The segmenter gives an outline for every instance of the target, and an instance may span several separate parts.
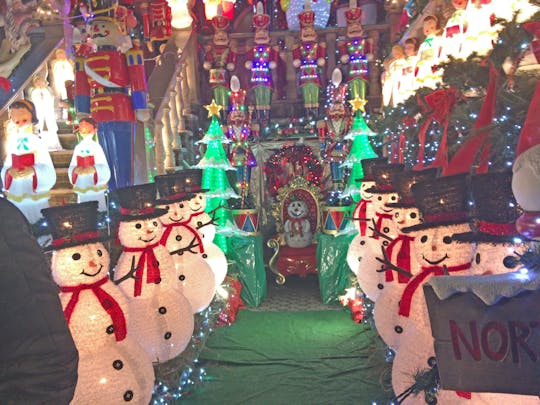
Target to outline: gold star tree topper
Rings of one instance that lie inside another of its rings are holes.
[[[365,112],[365,105],[367,104],[367,100],[363,99],[359,97],[357,97],[349,101],[349,103],[352,107],[353,113],[357,111],[358,110]]]
[[[208,116],[209,118],[213,116],[219,116],[219,112],[222,110],[222,106],[217,104],[215,100],[214,98],[211,103],[212,104],[206,105],[203,107],[208,110]]]

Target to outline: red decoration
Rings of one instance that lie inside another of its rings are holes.
[[[158,243],[150,245],[143,248],[137,248],[123,247],[123,252],[142,252],[137,263],[136,267],[134,289],[134,297],[140,296],[142,291],[143,275],[146,266],[147,274],[147,278],[146,282],[149,284],[153,283],[157,284],[161,280],[160,275],[159,262],[158,262],[154,252],[154,248],[159,245],[159,241]]]
[[[235,322],[237,314],[239,310],[245,307],[245,306],[240,296],[242,288],[241,282],[233,277],[227,276],[225,280],[225,283],[230,285],[231,289],[230,289],[228,298],[227,303],[225,307],[220,314],[216,323],[216,326],[226,326],[231,325]]]

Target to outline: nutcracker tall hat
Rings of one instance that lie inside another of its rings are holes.
[[[256,12],[252,18],[253,24],[255,31],[264,30],[268,30],[268,26],[270,22],[270,17],[269,15],[264,13],[264,8],[263,3],[259,1],[257,4],[256,8]]]
[[[349,6],[349,7],[345,12],[345,16],[347,24],[348,25],[355,23],[360,23],[361,15],[362,17],[362,12],[361,8],[357,7],[357,3],[356,0],[351,0]]]
[[[300,23],[300,27],[301,29],[308,28],[313,28],[314,24],[315,16],[315,14],[313,10],[311,10],[311,0],[306,0],[305,4],[304,5],[304,11],[298,14],[298,18]]]
[[[209,191],[201,188],[202,178],[202,170],[198,169],[190,169],[168,174],[155,176],[155,182],[159,195],[159,199],[155,201],[158,204],[166,204],[175,202],[179,202],[191,199],[196,193],[205,192]]]
[[[495,172],[471,176],[470,185],[474,206],[472,226],[475,231],[453,235],[453,239],[459,242],[515,243],[516,238],[522,238],[516,228],[515,222],[519,216],[518,205],[513,195],[511,186],[512,176],[512,172]]]
[[[214,17],[213,17],[211,21],[212,25],[213,26],[215,31],[226,31],[228,28],[230,24],[230,20],[220,14],[219,14]]]
[[[393,177],[404,170],[404,164],[394,163],[390,163],[385,165],[378,165],[373,168],[372,171],[375,183],[374,186],[365,191],[369,193],[380,194],[384,194],[393,193],[397,191],[393,183]]]
[[[443,226],[447,226],[468,223],[470,219],[468,208],[469,208],[469,203],[467,181],[467,174],[460,174],[452,176],[445,176],[417,183],[411,187],[414,196],[415,204],[419,209],[422,214],[423,223],[401,229],[406,233]]]
[[[392,183],[398,193],[399,201],[395,203],[387,203],[385,206],[395,208],[411,208],[415,206],[414,196],[412,192],[412,186],[423,181],[434,179],[436,177],[438,170],[437,168],[430,168],[419,171],[410,170],[412,171],[395,172],[391,174],[392,179]]]
[[[374,174],[373,176],[373,171],[376,166],[383,165],[387,165],[388,163],[386,158],[370,158],[361,160],[361,164],[363,173],[363,178],[357,179],[355,180],[358,182],[375,181]]]
[[[120,221],[128,221],[141,220],[160,217],[166,213],[167,209],[159,209],[155,207],[156,203],[156,185],[153,183],[146,183],[148,184],[135,185],[117,189],[115,191],[118,197],[120,208]]]
[[[48,228],[53,238],[51,245],[44,248],[45,251],[56,250],[81,245],[105,241],[112,238],[98,229],[98,201],[90,201],[81,203],[69,204],[47,208],[41,211],[47,223]]]

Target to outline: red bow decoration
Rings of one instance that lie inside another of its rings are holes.
[[[457,91],[453,88],[437,90],[424,97],[425,104],[418,102],[427,116],[425,121],[420,128],[418,136],[419,142],[419,146],[416,169],[421,169],[427,167],[445,167],[448,165],[447,146],[448,118],[456,103],[457,99]],[[443,126],[443,133],[434,161],[428,166],[424,166],[425,150],[425,145],[427,137],[427,132],[433,121]]]
[[[81,291],[86,290],[91,290],[99,301],[104,310],[108,313],[113,323],[114,330],[116,341],[122,341],[126,336],[126,322],[124,314],[118,302],[100,287],[107,282],[109,278],[105,277],[104,278],[92,284],[82,284],[70,287],[60,287],[60,291],[66,293],[71,293],[72,295],[64,311],[65,318],[69,324],[72,315],[76,305],[77,305]]]
[[[392,255],[395,248],[399,246],[399,250],[397,254],[395,263],[397,267],[407,271],[411,276],[411,244],[414,240],[414,238],[404,234],[401,234],[391,242],[386,248],[387,255],[392,261]],[[393,271],[389,268],[385,271],[385,281],[390,282],[394,281]],[[411,279],[404,274],[398,272],[398,283],[405,284]]]
[[[357,205],[354,210],[353,219],[360,221],[360,236],[366,236],[367,230],[367,205],[372,203],[370,200],[361,199]]]
[[[413,296],[416,291],[429,276],[440,276],[445,274],[445,269],[441,266],[432,266],[428,267],[421,267],[421,271],[412,277],[403,292],[399,307],[399,315],[406,317],[409,317]],[[446,267],[447,273],[460,272],[469,269],[472,264],[469,262],[464,264],[455,266]]]
[[[135,275],[134,292],[133,296],[135,297],[140,296],[142,291],[143,275],[145,267],[147,268],[147,284],[156,284],[160,282],[160,270],[157,259],[154,252],[154,248],[158,246],[160,242],[141,248],[123,247],[123,252],[142,252],[137,264]]]

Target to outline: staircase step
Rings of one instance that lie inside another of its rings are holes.
[[[72,187],[68,177],[68,168],[66,168],[56,167],[55,169],[57,178],[55,184],[53,188],[58,190],[59,189],[65,189],[70,190]]]
[[[54,189],[50,191],[51,195],[49,202],[49,206],[57,206],[65,204],[73,203],[77,203],[77,195],[72,190],[62,189]]]
[[[68,168],[72,158],[73,150],[71,150],[65,149],[67,150],[63,150],[50,152],[51,157],[55,168]]]
[[[73,150],[75,147],[77,143],[77,136],[71,132],[63,133],[58,132],[58,136],[61,144],[64,149]]]

